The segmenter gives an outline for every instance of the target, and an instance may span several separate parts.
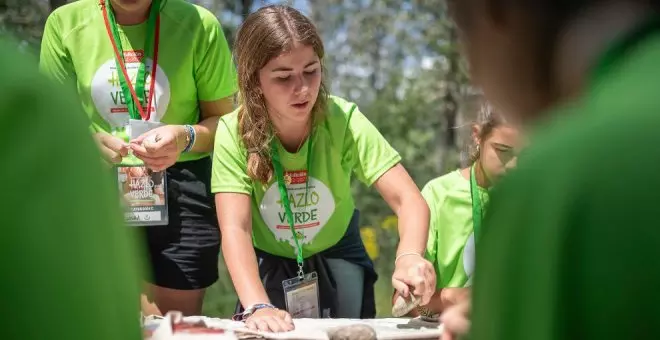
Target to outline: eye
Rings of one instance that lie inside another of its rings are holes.
[[[312,75],[317,73],[318,69],[314,69],[312,70],[308,70],[304,71],[304,74],[308,75]]]
[[[290,78],[290,76],[279,76],[281,77],[276,77],[276,80],[283,82],[288,81]]]

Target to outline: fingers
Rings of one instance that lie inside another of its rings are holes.
[[[414,295],[419,296],[425,296],[427,292],[427,287],[425,274],[425,270],[422,265],[414,265],[407,270],[407,276],[401,277],[401,281],[403,281],[406,285],[410,286]],[[427,304],[429,301],[422,301],[423,304]],[[431,298],[427,296],[426,299],[428,300]]]
[[[392,285],[393,287],[398,293],[400,295],[404,298],[408,298],[410,290],[409,286],[404,282],[394,277],[392,279]]]
[[[122,158],[128,155],[129,149],[128,145],[122,140],[116,137],[109,135],[105,133],[96,133],[95,138],[101,152],[103,158],[107,161],[111,163],[116,164],[121,162]]]
[[[293,330],[294,326],[292,318],[286,311],[280,310],[264,310],[262,315],[254,315],[246,320],[246,325],[249,329],[266,332],[284,332]]]
[[[112,150],[108,148],[103,145],[101,145],[100,149],[102,157],[108,162],[115,164],[121,163],[122,159],[123,158],[121,154]]]
[[[162,171],[173,165],[176,161],[176,159],[168,156],[162,157],[153,157],[147,154],[140,153],[134,150],[134,155],[144,162],[146,166],[156,172]]]
[[[396,270],[394,278],[402,282],[407,285],[413,294],[420,297],[422,306],[429,303],[435,291],[436,281],[435,271],[432,265],[426,259],[411,259],[405,262],[401,260],[400,265],[401,270]],[[401,275],[400,272],[405,272],[406,275]]]
[[[455,335],[462,335],[466,334],[469,330],[470,326],[469,316],[470,308],[470,300],[466,300],[459,304],[449,308],[441,315],[440,319],[444,326],[444,332],[448,332]]]

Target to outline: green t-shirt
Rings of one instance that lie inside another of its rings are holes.
[[[150,120],[170,124],[197,124],[200,119],[199,101],[212,101],[231,96],[236,92],[236,75],[228,45],[218,20],[207,10],[182,0],[162,0],[160,15],[160,34],[154,108]],[[84,109],[91,119],[93,131],[117,132],[117,136],[127,139],[124,127],[128,124],[129,114],[121,88],[112,45],[107,33],[101,8],[96,0],[81,0],[58,8],[47,19],[42,40],[40,66],[42,71],[61,82],[69,80],[74,82]],[[147,22],[136,25],[118,27],[129,77],[134,82],[146,39]],[[145,90],[148,94],[151,82],[152,58],[147,58]],[[183,153],[179,161],[198,159],[208,155],[204,153]]]
[[[437,288],[456,287],[464,287],[470,285],[474,267],[475,247],[473,227],[473,220],[472,203],[470,187],[470,181],[463,176],[459,169],[431,181],[422,189],[422,194],[428,204],[430,211],[429,237],[427,242],[426,257],[435,267],[437,278]],[[488,193],[485,189],[478,187],[482,200],[482,205],[486,205],[488,198]]]
[[[473,340],[634,339],[660,339],[660,269],[660,227],[657,216],[660,186],[660,133],[660,22],[655,29],[628,39],[626,50],[609,54],[609,61],[599,69],[598,74],[579,101],[548,114],[551,118],[533,136],[531,146],[518,161],[518,168],[505,178],[491,194],[491,201],[478,254],[474,289]]]
[[[366,185],[371,185],[388,170],[400,162],[400,156],[360,111],[355,104],[331,95],[325,118],[316,127],[312,136],[313,143],[311,172],[307,204],[305,204],[305,185],[307,174],[308,139],[297,153],[288,153],[275,138],[285,173],[291,180],[287,186],[296,227],[303,250],[303,256],[307,257],[329,248],[338,242],[346,231],[355,207],[351,191],[352,172]],[[252,180],[247,174],[247,152],[238,135],[238,110],[221,118],[217,131],[213,160],[212,189],[214,193],[225,192],[244,193],[252,196],[252,225],[254,246],[269,253],[295,259],[295,243],[281,201],[277,183],[274,179],[266,186]]]
[[[3,180],[1,192],[0,221],[2,232],[0,239],[0,266],[3,272],[0,289],[3,293],[0,314],[4,316],[0,328],[0,339],[96,339],[101,340],[142,339],[139,321],[139,295],[141,282],[138,270],[136,244],[128,235],[122,223],[117,194],[108,171],[103,168],[99,153],[87,129],[88,122],[73,92],[62,91],[61,86],[46,81],[37,71],[37,60],[25,55],[15,55],[15,47],[0,42],[0,143],[3,153],[3,164],[0,168],[0,176]],[[66,113],[65,117],[53,113]]]

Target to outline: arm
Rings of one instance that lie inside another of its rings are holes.
[[[232,60],[231,53],[226,39],[219,23],[213,15],[206,13],[210,15],[203,17],[203,38],[199,40],[200,44],[196,46],[194,52],[197,60],[194,71],[200,109],[200,122],[193,126],[196,132],[196,140],[192,152],[208,152],[212,151],[217,124],[219,117],[234,110],[233,97],[237,90],[235,65]]]
[[[427,243],[429,219],[429,210],[426,203],[415,184],[401,164],[398,164],[383,174],[374,184],[375,187],[379,192],[383,198],[398,217],[398,229],[400,240],[397,250],[397,256],[406,253],[415,253],[423,256]]]
[[[271,303],[261,282],[251,236],[252,230],[250,196],[236,193],[219,193],[215,195],[217,214],[222,236],[222,250],[225,261],[241,304],[246,307],[259,303]]]
[[[201,114],[201,119],[199,123],[193,126],[196,133],[196,138],[195,143],[191,151],[194,152],[208,152],[212,151],[214,143],[215,135],[219,118],[223,115],[232,111],[234,107],[233,104],[233,96],[213,101],[201,101],[199,102]],[[184,139],[187,133],[183,126],[179,127],[180,138]]]

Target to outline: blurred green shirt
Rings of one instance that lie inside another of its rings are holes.
[[[4,154],[0,174],[2,181],[0,212],[0,265],[2,269],[0,313],[3,317],[0,339],[94,339],[121,340],[142,338],[139,322],[139,281],[134,245],[122,223],[116,193],[87,127],[89,123],[74,96],[63,92],[39,75],[37,61],[26,55],[18,55],[14,46],[0,40],[0,146]]]
[[[517,170],[507,176],[492,193],[475,274],[472,340],[625,339],[660,339],[660,208],[660,47],[660,25],[656,22],[637,31],[611,47],[595,70],[595,77],[582,99],[571,107],[564,107],[548,116],[554,117],[537,130],[530,147],[519,161]]]

